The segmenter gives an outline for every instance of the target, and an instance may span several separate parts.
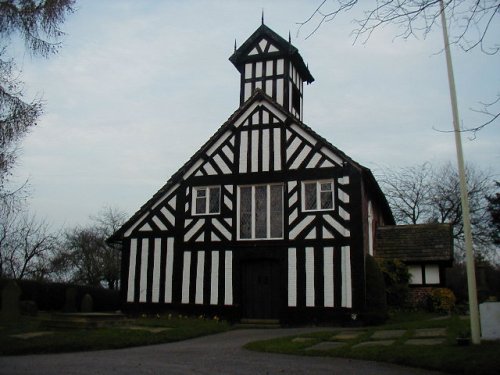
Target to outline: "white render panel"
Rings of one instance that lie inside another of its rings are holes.
[[[213,232],[211,232],[210,237],[211,237],[211,241],[220,241],[220,238]]]
[[[286,155],[287,161],[289,161],[292,154],[295,152],[302,142],[301,142],[300,138],[296,137],[295,138],[290,145],[286,150]]]
[[[205,172],[209,175],[216,175],[217,173],[216,171],[209,162],[206,162],[203,168],[204,168]]]
[[[265,81],[265,93],[271,97],[272,97],[273,93],[273,80],[269,79]]]
[[[171,225],[174,226],[175,224],[175,217],[166,207],[162,207],[160,211]]]
[[[245,64],[245,79],[248,79],[252,77],[252,63],[249,63]]]
[[[129,268],[128,276],[127,293],[127,302],[134,302],[134,297],[135,287],[134,289],[135,281],[136,258],[137,254],[137,239],[131,239],[130,247]]]
[[[205,251],[200,251],[198,252],[197,261],[196,284],[195,295],[195,303],[198,304],[203,304],[203,298],[204,276],[204,269],[205,255]]]
[[[185,179],[192,175],[203,163],[203,161],[204,160],[200,159],[195,162],[183,176],[183,179]]]
[[[315,168],[317,163],[318,163],[321,158],[321,154],[319,153],[315,153],[309,162],[306,166],[306,168]]]
[[[148,261],[149,243],[149,239],[142,239],[141,257],[140,280],[139,302],[146,302],[147,296],[147,275]]]
[[[227,165],[219,154],[216,154],[213,158],[213,159],[216,164],[221,170],[223,174],[230,174],[231,172],[230,168]]]
[[[342,190],[338,188],[338,194],[339,200],[343,202],[344,203],[349,203],[350,200],[349,195]]]
[[[284,80],[282,79],[277,79],[276,83],[277,97],[277,102],[281,105],[285,104],[284,103]]]
[[[408,271],[410,275],[410,277],[409,284],[414,285],[422,284],[423,282],[422,273],[422,269],[421,265],[409,265],[408,267]]]
[[[250,98],[251,94],[251,83],[247,82],[244,86],[244,101],[248,100]]]
[[[248,133],[247,131],[243,131],[241,132],[240,153],[240,158],[239,169],[240,173],[246,173],[247,171],[247,162],[248,142]]]
[[[259,45],[262,51],[264,51],[268,43],[269,42],[265,39],[262,39],[259,43]]]
[[[305,239],[316,239],[317,237],[317,228],[315,227],[313,227],[309,233],[305,236]]]
[[[268,50],[268,52],[277,52],[279,51],[275,46],[271,44]]]
[[[332,160],[339,165],[342,165],[342,159],[332,152],[332,151],[325,147],[322,147],[321,150],[323,153],[324,154]]]
[[[334,167],[335,165],[329,160],[327,159],[323,161],[319,167],[324,168],[330,167]]]
[[[307,216],[300,222],[290,231],[289,236],[290,239],[295,239],[298,234],[303,230],[304,230],[306,226],[310,224],[314,219],[314,216]]]
[[[288,306],[293,307],[297,306],[297,276],[296,253],[296,248],[289,248],[288,251]]]
[[[259,151],[258,153],[259,147],[259,132],[258,130],[254,130],[253,132],[252,130],[252,138],[251,159],[251,171],[254,172],[258,172],[259,170],[258,165],[258,161]]]
[[[152,227],[148,224],[150,223],[146,223],[138,230],[141,231],[152,231]]]
[[[176,184],[170,188],[152,207],[151,210],[153,210],[167,198],[172,193],[178,188],[180,184]],[[169,202],[167,203],[169,204],[174,208],[175,208],[175,204],[176,196],[173,196]],[[173,206],[172,203],[171,203],[173,200]]]
[[[277,62],[277,73],[278,75],[283,74],[284,74],[284,60],[282,59],[278,59]]]
[[[130,236],[134,229],[146,218],[149,213],[150,212],[146,212],[141,218],[126,231],[124,235],[125,238]]]
[[[262,89],[262,81],[256,81],[255,84],[255,89]]]
[[[270,60],[266,62],[266,76],[268,76],[268,77],[273,75],[273,62],[274,61]],[[270,48],[273,48],[272,44]]]
[[[233,153],[229,147],[230,146],[225,145],[222,149],[222,151],[228,159],[232,162],[233,162]]]
[[[233,303],[233,282],[232,278],[233,268],[232,260],[233,256],[232,255],[232,251],[226,251],[225,254],[225,305],[232,305]]]
[[[317,143],[317,140],[312,136],[305,131],[296,124],[292,124],[291,126],[291,130],[292,129],[308,142],[313,146]]]
[[[261,111],[259,111],[255,112],[252,116],[251,121],[252,119],[252,124],[254,125],[258,125],[260,121],[259,120],[259,112]]]
[[[298,191],[295,191],[294,193],[290,195],[289,200],[289,207],[293,206],[297,201],[298,199]]]
[[[342,279],[342,300],[341,307],[352,308],[352,288],[351,269],[350,250],[350,246],[343,246],[341,249],[341,257],[342,261],[341,265]]]
[[[265,128],[262,132],[262,171],[266,172],[269,171],[269,163],[270,165],[269,154],[270,149],[269,140],[269,134],[270,130]]]
[[[172,303],[172,292],[173,272],[174,250],[174,238],[170,236],[167,240],[166,266],[165,283],[165,303]]]
[[[332,216],[328,215],[323,215],[324,219],[335,229],[343,236],[346,237],[350,237],[350,231],[344,227],[333,218]]]
[[[191,252],[187,251],[185,252],[184,253],[183,263],[182,286],[182,297],[181,301],[184,305],[185,304],[189,303],[189,299],[190,279],[191,255]]]
[[[194,225],[185,235],[184,238],[185,241],[189,241],[196,232],[204,225],[205,221],[205,219],[199,219]]]
[[[251,55],[255,55],[260,53],[258,51],[257,48],[253,48],[249,53],[248,55],[250,56]]]
[[[314,247],[305,247],[305,265],[306,287],[306,307],[315,307],[315,296],[314,273]]]
[[[220,232],[227,240],[231,240],[231,232],[226,229],[221,223],[218,219],[214,218],[212,221],[212,225],[213,224],[215,228],[217,228]]]
[[[262,62],[257,62],[256,65],[256,70],[255,77],[262,77],[263,71],[263,66]]]
[[[224,204],[229,208],[227,209],[232,210],[233,204],[232,200],[226,195],[224,197]]]
[[[274,160],[274,170],[277,171],[281,170],[281,133],[279,128],[276,128],[272,131],[274,132],[273,136]]]
[[[211,279],[210,304],[215,305],[219,304],[218,303],[218,290],[219,283],[218,285],[219,275],[219,251],[212,251],[211,256]]]
[[[298,216],[298,210],[297,208],[293,210],[289,216],[289,223],[293,223]]]
[[[439,266],[437,265],[425,265],[425,280],[426,284],[440,284]]]
[[[154,255],[153,270],[152,293],[152,303],[159,303],[160,283],[160,279],[161,257],[161,238],[154,238]]]
[[[338,207],[339,215],[340,217],[345,220],[348,221],[350,220],[350,214],[346,211],[340,206]]]
[[[211,156],[213,153],[217,151],[222,144],[223,143],[231,136],[232,132],[230,131],[226,131],[225,133],[218,138],[215,142],[208,150],[206,154],[207,156]]]
[[[166,231],[167,229],[167,228],[156,215],[152,217],[152,221],[156,224],[161,231]]]
[[[345,176],[343,177],[338,179],[338,183],[342,185],[346,185],[349,184],[349,176]]]
[[[333,239],[334,237],[334,236],[327,228],[323,227],[322,230],[323,237],[321,238],[326,239]]]
[[[324,259],[323,264],[324,268],[323,272],[324,278],[324,307],[334,307],[334,275],[333,252],[333,247],[325,247],[323,251]]]
[[[262,112],[262,124],[268,124],[270,122],[269,113],[268,111],[264,110]]]
[[[297,169],[302,163],[309,154],[310,150],[311,152],[311,147],[307,145],[306,145],[295,159],[290,167],[290,169]]]

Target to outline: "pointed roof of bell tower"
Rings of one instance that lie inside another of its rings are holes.
[[[262,59],[262,54],[277,57],[283,57],[289,60],[293,63],[303,80],[308,83],[312,83],[314,79],[296,47],[269,28],[263,22],[260,26],[239,48],[235,50],[233,54],[229,59],[237,69],[242,73],[245,63]]]

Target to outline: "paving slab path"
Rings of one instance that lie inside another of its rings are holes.
[[[258,329],[236,330],[214,335],[173,343],[116,350],[42,355],[12,356],[0,356],[0,374],[39,374],[83,374],[87,375],[112,374],[134,375],[141,374],[240,374],[244,375],[267,374],[313,374],[324,375],[341,374],[345,375],[356,374],[368,375],[373,374],[399,374],[416,375],[441,373],[383,363],[334,358],[292,356],[248,351],[241,347],[248,342],[282,336],[298,335],[308,332],[325,330],[325,328],[301,328],[297,329]]]

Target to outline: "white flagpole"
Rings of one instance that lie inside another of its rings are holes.
[[[442,0],[440,0],[441,16],[447,66],[450,95],[452,110],[454,131],[456,147],[461,196],[462,214],[465,241],[466,263],[470,317],[471,331],[472,344],[480,344],[480,329],[476,282],[472,241],[469,207],[468,192],[465,174],[465,170],[458,111],[456,91],[447,28],[444,5]]]

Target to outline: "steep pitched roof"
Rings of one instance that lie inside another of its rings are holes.
[[[108,243],[119,242],[123,236],[125,232],[144,216],[158,201],[162,199],[169,190],[182,180],[183,177],[208,150],[229,130],[234,129],[234,123],[255,103],[260,101],[266,103],[271,106],[285,117],[285,124],[294,123],[313,137],[320,143],[328,148],[346,163],[348,163],[359,170],[371,190],[382,204],[386,216],[386,220],[389,224],[394,222],[393,217],[385,197],[372,174],[371,171],[353,160],[309,127],[295,118],[269,96],[264,93],[261,89],[257,89],[251,97],[231,115],[228,119],[200,149],[175,173],[171,177],[164,186],[135,213],[123,226],[108,239]]]
[[[278,49],[278,51],[270,53],[280,56],[289,57],[296,67],[304,80],[309,83],[313,83],[314,79],[305,63],[304,62],[297,48],[287,41],[264,24],[262,24],[233,54],[229,59],[236,67],[241,72],[245,62],[258,58],[255,56],[249,56],[249,53],[260,40],[264,37],[271,41]]]
[[[432,261],[445,262],[450,264],[453,260],[453,245],[452,228],[450,224],[420,224],[416,225],[404,225],[379,227],[376,232],[375,255],[382,258],[398,259],[407,262],[427,262]]]

